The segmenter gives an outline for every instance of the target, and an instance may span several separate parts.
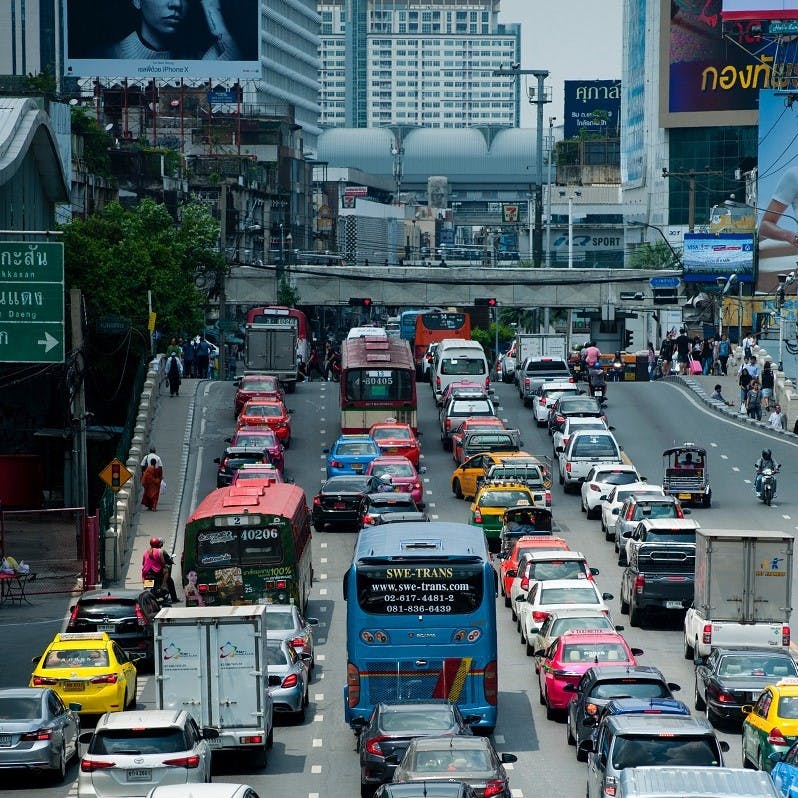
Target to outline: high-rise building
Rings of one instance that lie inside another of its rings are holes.
[[[47,70],[57,75],[61,72],[63,53],[61,38],[61,0],[4,0],[0,5],[0,75],[12,75],[23,76]]]
[[[499,0],[322,0],[318,0],[321,17],[321,127],[344,127],[422,126],[427,127],[499,126],[518,127],[520,88],[518,81],[493,77],[492,72],[502,66],[506,68],[520,60],[520,24],[498,24]]]

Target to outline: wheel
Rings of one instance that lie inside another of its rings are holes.
[[[571,730],[570,717],[566,722],[566,741],[569,746],[576,746],[576,740]]]
[[[629,603],[624,600],[623,596],[623,592],[621,592],[620,605],[620,612],[623,614],[627,614],[629,611]]]
[[[615,533],[614,530],[610,530],[605,527],[604,533],[605,541],[610,542],[614,541],[615,537]]]
[[[516,631],[520,633],[521,629],[521,623],[520,619],[517,615],[513,609],[513,613],[514,618],[516,621]]]
[[[580,508],[582,513],[587,513],[587,508],[583,498],[580,504]]]
[[[59,753],[59,757],[57,767],[53,771],[51,777],[51,782],[54,784],[59,784],[63,783],[66,777],[67,763],[66,751],[63,741]]]
[[[556,720],[557,716],[557,712],[550,705],[547,699],[545,700],[546,714],[546,718],[549,720]]]
[[[699,694],[697,680],[696,682],[694,692],[694,706],[697,711],[702,711],[706,709],[706,705],[705,701],[701,698]]]
[[[770,491],[766,490],[764,494],[764,500],[767,506],[771,506],[772,502],[772,495]]]
[[[296,389],[296,382],[294,381],[290,381],[285,384],[286,388],[286,393],[292,394],[295,393]]]
[[[596,507],[591,508],[586,505],[585,506],[586,517],[590,520],[600,518],[601,514],[600,508]],[[603,530],[603,522],[602,524],[602,532]]]
[[[283,444],[285,450],[289,449],[291,442],[291,437],[287,438],[285,442]]]
[[[620,566],[627,566],[627,561],[625,549],[619,549],[618,554],[617,564]]]
[[[576,758],[578,762],[587,762],[588,758],[587,752],[579,748],[577,743]],[[589,793],[587,797],[589,798]]]
[[[264,769],[267,765],[267,747],[264,746],[253,750],[252,755],[252,763],[255,768]]]
[[[274,732],[273,727],[268,732],[266,744],[267,749],[272,749],[274,741]]]
[[[511,619],[517,622],[517,631],[520,631],[520,621],[517,615],[513,602],[512,601],[510,606],[511,610]]]
[[[124,707],[124,709],[130,709],[135,708],[136,704],[137,688],[137,678],[134,678],[133,683],[133,688],[131,692],[131,695]]]
[[[708,508],[711,506],[711,491],[709,491],[703,498],[702,502],[703,506],[703,507]]]
[[[639,627],[641,624],[641,618],[642,614],[635,604],[633,597],[631,597],[629,605],[629,618],[630,626],[635,627]]]
[[[504,606],[508,608],[511,606],[511,601],[510,597],[505,595],[504,600]]]
[[[534,656],[534,649],[531,643],[527,640],[526,645],[526,655],[530,657]]]
[[[564,478],[562,474],[562,472],[560,472],[558,476],[559,482],[560,485],[564,486]]]
[[[318,533],[323,533],[324,529],[325,526],[323,522],[318,522],[317,524],[314,520],[313,525],[314,530]]]
[[[687,660],[693,660],[695,655],[694,652],[694,647],[690,645],[687,641],[687,637],[685,635],[684,644],[684,658]]]
[[[463,494],[461,484],[459,479],[455,479],[452,484],[452,489],[455,497],[459,499],[463,499]]]
[[[540,686],[540,682],[538,679],[539,691],[539,701],[540,705],[545,706],[546,706],[546,700],[543,694],[542,687]]]

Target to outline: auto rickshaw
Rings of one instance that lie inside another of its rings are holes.
[[[552,511],[544,507],[524,506],[508,508],[502,516],[503,523],[500,535],[500,557],[506,557],[512,549],[516,540],[525,535],[552,535]]]
[[[666,495],[673,495],[685,504],[701,505],[708,508],[711,504],[711,489],[708,478],[708,468],[707,453],[704,448],[690,442],[686,442],[678,446],[667,449],[663,452],[664,467],[663,488]]]

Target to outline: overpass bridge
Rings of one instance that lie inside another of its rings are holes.
[[[656,270],[551,268],[547,269],[521,268],[510,266],[485,267],[478,265],[441,267],[437,266],[330,266],[293,264],[285,269],[285,275],[296,290],[302,305],[334,306],[347,305],[351,297],[370,297],[375,305],[408,306],[469,306],[478,297],[496,297],[500,307],[577,309],[602,310],[602,318],[611,319],[615,317],[613,306],[632,312],[650,312],[656,309],[649,281],[650,277],[681,276],[678,272]],[[225,284],[225,303],[249,306],[277,303],[279,274],[275,266],[255,267],[234,267]]]

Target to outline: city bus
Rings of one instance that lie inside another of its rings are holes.
[[[227,487],[215,490],[203,499],[185,523],[182,562],[182,573],[186,582],[186,606],[262,604],[294,604],[304,611],[311,588],[312,576],[310,516],[304,491],[295,485],[279,483],[265,479],[252,484]]]
[[[435,522],[410,522],[369,527],[359,533],[351,564],[344,576],[343,591],[346,602],[347,672],[344,700],[345,719],[354,729],[369,717],[377,702],[446,699],[456,702],[464,715],[476,715],[480,719],[473,726],[483,734],[490,734],[496,725],[498,689],[496,607],[497,579],[482,531],[461,523]]]
[[[409,309],[404,311],[400,315],[400,338],[409,342],[411,346],[415,335],[416,327],[416,318],[421,314],[427,311],[423,309]]]
[[[294,356],[300,355],[305,363],[309,361],[312,336],[310,324],[306,314],[297,309],[283,306],[268,306],[264,307],[255,307],[248,310],[246,321],[246,325],[284,324],[295,328],[297,332],[297,351]]]
[[[422,371],[422,361],[430,343],[434,343],[450,338],[460,338],[468,341],[471,336],[471,325],[469,313],[460,312],[428,311],[417,315],[416,320],[416,326],[414,338],[414,358],[417,374],[420,378]]]
[[[417,402],[415,372],[412,356],[407,342],[400,339],[368,336],[348,339],[342,342],[341,351],[340,398],[341,420],[341,433],[366,433],[373,424],[384,421],[389,418],[417,429]]]

